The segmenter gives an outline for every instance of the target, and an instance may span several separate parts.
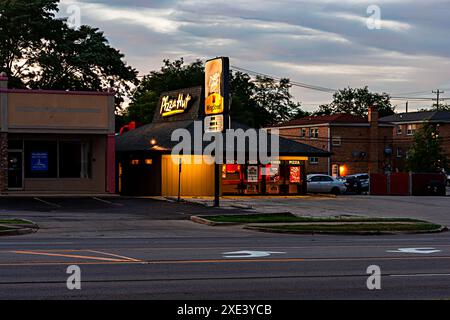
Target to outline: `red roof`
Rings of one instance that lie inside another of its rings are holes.
[[[319,116],[310,116],[298,119],[293,120],[274,126],[275,127],[281,127],[296,126],[316,124],[339,123],[368,123],[367,118],[353,115],[349,114],[341,113],[339,114]]]

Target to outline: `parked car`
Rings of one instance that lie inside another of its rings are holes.
[[[332,193],[337,195],[345,193],[347,189],[343,181],[340,181],[328,175],[320,174],[312,174],[307,176],[307,188],[308,192],[313,193]]]
[[[450,188],[450,174],[448,174],[447,177],[447,186],[449,186]]]
[[[354,192],[358,194],[361,194],[365,192],[369,192],[370,182],[370,178],[369,174],[363,173],[361,174],[355,174],[351,175],[341,178],[342,180],[345,184],[348,192]]]

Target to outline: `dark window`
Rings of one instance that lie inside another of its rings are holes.
[[[23,148],[23,141],[21,140],[9,140],[8,143],[8,149],[11,150],[22,150]]]
[[[90,178],[90,160],[89,162],[90,155],[89,144],[80,142],[69,142],[61,141],[59,145],[59,178]]]
[[[25,178],[57,178],[57,141],[25,141]]]
[[[321,181],[326,182],[330,182],[335,181],[331,178],[326,176],[322,176],[321,179]]]

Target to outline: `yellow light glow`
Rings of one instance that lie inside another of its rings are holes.
[[[341,165],[340,164],[339,169],[340,176],[345,176],[347,175],[347,171],[348,171],[346,166],[345,165]]]

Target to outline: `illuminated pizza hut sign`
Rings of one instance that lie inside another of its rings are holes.
[[[190,105],[192,98],[191,94],[184,94],[180,93],[177,98],[173,98],[169,96],[163,96],[161,102],[160,113],[162,117],[167,117],[183,113],[187,111]]]

